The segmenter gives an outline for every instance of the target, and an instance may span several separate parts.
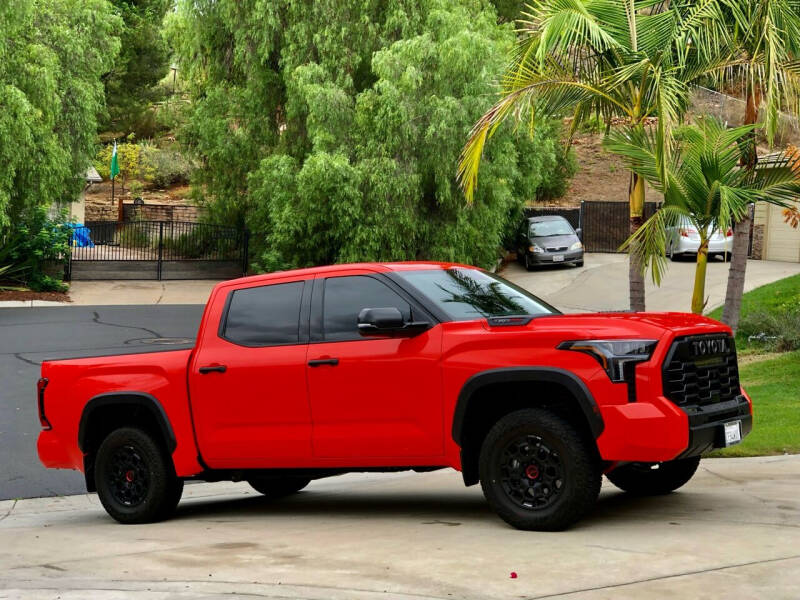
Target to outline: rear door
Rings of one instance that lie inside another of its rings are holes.
[[[378,273],[352,270],[325,277],[318,276],[314,288],[307,373],[314,426],[313,443],[315,457],[345,459],[352,466],[363,464],[427,464],[423,458],[440,457],[443,453],[443,413],[440,370],[441,330],[414,300]],[[428,320],[433,326],[428,330],[412,337],[362,337],[357,329],[357,316],[362,308],[398,307],[405,320]]]
[[[217,327],[206,327],[190,367],[189,382],[193,414],[199,447],[203,458],[212,468],[259,468],[300,465],[311,458],[311,422],[305,375],[311,281],[291,277],[229,291]]]

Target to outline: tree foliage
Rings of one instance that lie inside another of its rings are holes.
[[[169,54],[167,45],[162,35],[162,22],[167,11],[172,4],[172,0],[110,0],[116,12],[123,19],[124,25],[120,33],[121,46],[118,58],[112,64],[109,72],[104,75],[105,93],[109,119],[102,125],[126,134],[132,132],[142,135],[151,131],[139,131],[145,122],[144,116],[151,108],[152,102],[158,98],[157,83],[167,74]]]
[[[532,0],[526,5],[513,59],[503,75],[501,97],[475,124],[460,157],[458,175],[467,199],[471,199],[478,185],[478,173],[488,140],[508,117],[527,122],[531,131],[540,119],[569,113],[573,116],[571,134],[590,120],[601,119],[610,126],[614,118],[622,118],[635,127],[656,116],[657,143],[662,147],[659,169],[663,174],[667,166],[672,130],[687,110],[690,84],[736,62],[730,55],[721,0],[690,0],[667,2],[644,0]],[[645,201],[644,183],[636,172],[631,171],[629,189],[630,227],[633,232],[642,224]],[[645,287],[633,252],[629,268],[629,293],[631,310],[645,310]]]
[[[8,0],[0,4],[0,106],[0,240],[5,243],[9,229],[30,220],[37,206],[48,206],[54,202],[75,200],[85,182],[85,174],[93,156],[98,113],[102,111],[104,100],[101,75],[108,70],[119,45],[117,33],[122,23],[105,0]]]
[[[664,195],[664,205],[625,242],[638,254],[641,268],[650,268],[654,282],[659,284],[665,268],[665,248],[668,228],[687,221],[696,230],[700,240],[692,305],[693,312],[701,314],[705,305],[704,286],[709,239],[714,231],[726,231],[746,213],[749,204],[761,201],[787,207],[800,191],[800,158],[793,152],[774,153],[756,169],[741,168],[742,156],[750,150],[745,140],[754,128],[754,124],[729,129],[715,118],[707,117],[698,120],[697,124],[678,128],[672,141],[666,168],[662,170],[664,148],[653,133],[640,126],[613,132],[603,141],[606,148],[620,157],[626,166],[638,174]]]
[[[511,24],[500,24],[491,3],[479,1],[411,0],[291,1],[221,3],[210,0],[185,0],[169,23],[169,35],[178,51],[184,76],[189,78],[194,106],[184,137],[201,160],[196,187],[216,220],[247,225],[252,230],[260,267],[270,269],[359,260],[443,259],[490,265],[495,258],[508,221],[540,188],[556,189],[568,168],[558,141],[558,124],[547,123],[531,137],[503,128],[485,162],[480,193],[472,205],[465,204],[453,177],[461,141],[481,112],[515,40]]]

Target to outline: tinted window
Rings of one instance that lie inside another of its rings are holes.
[[[261,346],[298,343],[299,337],[299,322],[300,304],[304,282],[294,282],[237,290],[232,293],[224,329],[224,337],[235,343],[251,346]]]
[[[395,307],[399,309],[405,320],[411,320],[411,309],[409,304],[388,286],[374,278],[366,276],[347,276],[349,277],[328,278],[325,283],[323,311],[324,340],[331,341],[353,339],[365,339],[358,333],[357,317],[362,308],[374,308]]]
[[[495,275],[475,269],[458,268],[411,271],[398,271],[397,275],[406,280],[437,305],[453,320],[470,320],[494,316],[559,314],[557,310],[521,288]]]

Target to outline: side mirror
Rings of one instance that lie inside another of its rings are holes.
[[[578,228],[574,230],[580,241],[581,240],[582,242],[582,228]]]
[[[357,318],[359,332],[364,336],[377,335],[382,335],[394,333],[403,333],[409,335],[413,335],[429,328],[430,325],[426,322],[405,322],[399,309],[395,307],[384,307],[380,308],[365,308],[360,311]]]

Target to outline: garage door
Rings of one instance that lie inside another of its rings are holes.
[[[765,247],[765,259],[770,260],[794,262],[800,262],[800,229],[794,229],[784,222],[781,208],[773,205],[768,205]]]

